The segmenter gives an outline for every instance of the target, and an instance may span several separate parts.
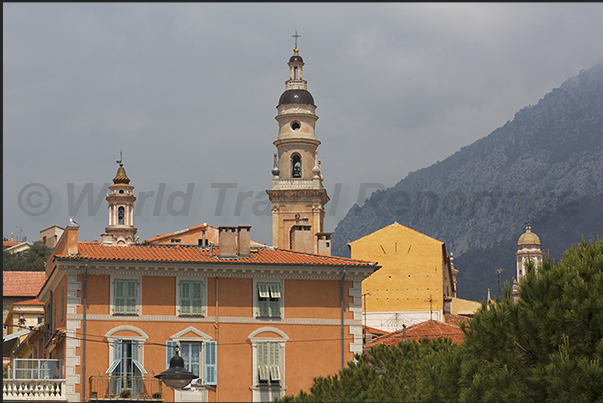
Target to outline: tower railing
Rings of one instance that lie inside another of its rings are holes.
[[[319,178],[272,178],[272,190],[289,189],[323,189],[321,182]]]

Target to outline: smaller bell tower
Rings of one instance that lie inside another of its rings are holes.
[[[526,275],[525,270],[525,265],[530,259],[537,266],[542,263],[544,255],[541,249],[541,243],[539,237],[531,231],[531,227],[529,223],[526,223],[526,232],[520,236],[517,243],[518,249],[516,253],[517,267],[517,277],[518,281]]]
[[[136,198],[133,194],[134,187],[129,184],[130,180],[127,176],[120,154],[119,167],[113,181],[113,185],[109,187],[110,193],[106,196],[109,206],[109,225],[105,228],[105,233],[101,235],[103,240],[103,244],[124,246],[134,243],[137,230],[134,226],[133,219],[134,215],[133,208]]]

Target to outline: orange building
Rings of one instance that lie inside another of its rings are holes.
[[[211,249],[181,245],[107,245],[97,242],[77,242],[78,226],[69,225],[59,242],[47,268],[47,280],[38,298],[45,302],[49,331],[46,343],[47,358],[65,359],[66,395],[70,402],[115,397],[127,390],[138,398],[160,393],[164,401],[266,401],[285,394],[295,394],[310,387],[313,377],[335,373],[358,352],[362,352],[361,281],[378,268],[374,263],[273,248],[252,249],[246,254],[237,248],[234,255],[224,256],[225,247]],[[201,386],[175,392],[164,386],[160,392],[158,380],[151,377],[165,370],[177,344],[190,369],[199,376]],[[222,231],[222,237],[238,233]]]
[[[310,387],[314,377],[335,373],[362,350],[361,282],[379,267],[375,263],[251,244],[250,226],[217,227],[218,246],[199,244],[195,227],[187,232],[191,237],[163,244],[133,242],[136,233],[131,212],[135,198],[124,168],[121,163],[108,199],[110,222],[101,242],[78,242],[78,225],[72,221],[65,229],[46,265],[46,281],[37,297],[45,304],[44,359],[59,359],[64,370],[64,394],[69,402],[126,398],[138,400],[191,401],[266,401]],[[177,345],[188,369],[199,377],[189,389],[175,391],[161,384],[154,376],[166,370]],[[176,239],[173,234],[154,240]]]

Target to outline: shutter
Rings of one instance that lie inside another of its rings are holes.
[[[139,343],[136,339],[131,341],[132,347],[132,358],[134,365],[138,368],[142,375],[143,374],[147,374],[147,372],[139,361]]]
[[[259,381],[269,381],[269,357],[268,350],[269,344],[264,342],[257,344],[257,351],[258,371]]]
[[[126,303],[124,293],[124,284],[123,280],[114,280],[114,313],[125,313],[125,307]]]
[[[192,285],[192,302],[191,313],[195,315],[202,315],[202,290],[203,282],[195,282],[190,285]]]
[[[268,284],[258,284],[259,296],[261,298],[269,298],[269,291]]]
[[[113,361],[112,363],[106,372],[107,374],[111,374],[116,368],[120,363],[122,359],[122,340],[115,340],[113,344]]]
[[[275,298],[277,299],[281,298],[280,285],[276,283],[272,284],[270,284],[270,290],[271,298]]]
[[[58,298],[54,297],[53,308],[53,317],[54,329],[58,328],[57,327],[57,322],[56,318],[57,314],[57,299]]]
[[[170,359],[176,355],[176,349],[178,345],[178,342],[173,340],[170,340],[166,341],[166,370],[169,369]]]
[[[258,301],[259,315],[261,317],[269,317],[270,315],[270,305],[269,307],[270,302],[268,301]]]
[[[126,310],[127,313],[137,313],[137,280],[131,280],[126,282],[127,287]]]
[[[269,356],[270,362],[270,377],[272,381],[280,381],[280,344],[277,342],[269,342],[270,346],[269,350],[270,358]]]
[[[280,301],[278,300],[276,301],[269,301],[270,318],[271,317],[280,317]]]
[[[204,343],[205,345],[205,385],[217,385],[217,343],[214,341],[209,341]]]
[[[191,302],[189,288],[190,283],[185,281],[180,281],[180,315],[191,315]]]

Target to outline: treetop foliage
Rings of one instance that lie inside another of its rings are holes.
[[[464,342],[458,346],[447,339],[426,339],[419,341],[404,341],[395,346],[379,345],[360,355],[337,374],[315,378],[309,393],[302,391],[296,396],[287,396],[279,400],[284,402],[425,401],[573,401],[603,401],[603,265],[603,240],[583,242],[567,250],[560,262],[555,264],[548,257],[541,265],[527,264],[527,276],[519,282],[520,300],[513,302],[510,285],[506,284],[503,298],[488,302],[484,301],[472,320],[463,329],[466,335]]]
[[[44,271],[46,262],[52,252],[52,248],[48,247],[38,240],[37,242],[32,243],[30,248],[24,251],[16,253],[3,250],[3,271]]]

